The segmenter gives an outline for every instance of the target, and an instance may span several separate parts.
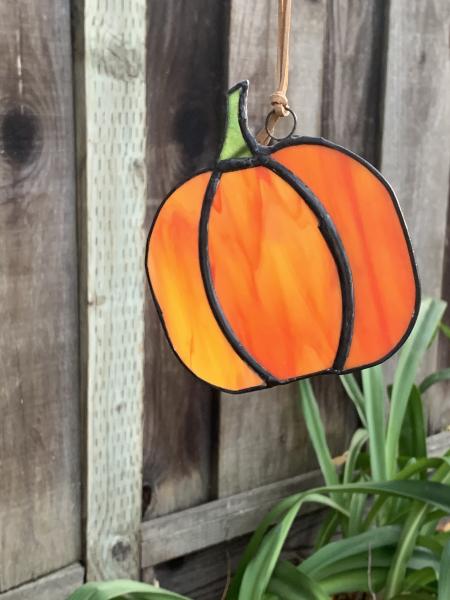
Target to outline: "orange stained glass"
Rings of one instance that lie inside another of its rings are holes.
[[[339,277],[333,257],[318,227],[318,220],[301,196],[285,181],[265,167],[256,167],[222,174],[212,205],[208,227],[208,244],[212,278],[219,303],[235,335],[254,359],[270,373],[281,380],[321,371],[332,367],[339,343],[342,313],[342,301]]]
[[[205,292],[199,266],[199,223],[202,206],[206,189],[211,173],[205,173],[194,177],[176,190],[163,205],[156,220],[150,239],[147,258],[149,275],[153,291],[160,308],[169,338],[177,354],[189,369],[200,378],[217,386],[232,391],[264,385],[259,377],[234,351],[224,336],[213,316]]]
[[[379,361],[392,351],[406,333],[415,309],[416,297],[416,288],[411,258],[401,223],[389,191],[371,171],[357,160],[336,149],[314,144],[304,144],[281,149],[273,154],[272,158],[285,166],[310,187],[329,213],[339,233],[349,260],[353,278],[355,305],[355,317],[353,339],[345,367],[349,369]]]

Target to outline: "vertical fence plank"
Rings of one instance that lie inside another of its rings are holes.
[[[76,58],[78,99],[77,108],[77,135],[83,260],[81,304],[84,377],[87,398],[86,515],[86,558],[88,579],[127,577],[137,577],[139,573],[138,541],[141,505],[143,365],[145,272],[144,268],[146,184],[145,167],[146,117],[145,51],[146,45],[146,0],[100,0],[84,3],[80,0],[76,3],[75,26],[79,41]]]
[[[148,143],[149,169],[152,175],[149,185],[148,227],[159,204],[174,186],[200,169],[212,163],[218,151],[223,129],[226,81],[226,48],[228,33],[228,6],[226,1],[198,0],[194,3],[187,0],[149,0],[148,91],[149,130]],[[210,464],[213,423],[212,412],[213,395],[209,386],[198,381],[182,367],[169,348],[148,291],[146,318],[146,352],[144,430],[144,506],[146,519],[201,503],[210,497]]]
[[[382,153],[382,170],[394,186],[406,218],[416,255],[424,295],[441,296],[443,272],[447,206],[449,197],[450,135],[450,62],[449,47],[450,5],[448,0],[429,0],[425,2],[411,2],[407,0],[392,0],[390,4],[386,83]],[[449,400],[444,401],[442,393],[436,393],[430,398],[429,415],[431,430],[437,430],[446,424],[443,415],[449,408]],[[438,363],[437,345],[430,353],[427,370],[436,368]]]
[[[322,135],[344,146],[361,155],[375,165],[379,162],[380,131],[383,93],[382,88],[383,77],[384,27],[386,16],[386,1],[366,2],[362,0],[328,0],[327,9],[328,24],[326,38],[322,114]]]
[[[323,134],[374,160],[377,153],[377,127],[379,123],[379,84],[381,77],[381,42],[383,3],[370,3],[352,0],[313,1],[293,1],[293,24],[291,54],[291,72],[288,96],[292,107],[299,112],[299,133],[311,135]],[[219,473],[219,494],[223,496],[295,474],[312,466],[314,461],[304,424],[298,416],[295,400],[298,393],[296,384],[240,398],[223,396],[221,402]],[[248,76],[253,85],[249,92],[253,95],[250,118],[261,120],[274,80],[276,45],[276,2],[258,3],[257,8],[239,0],[234,0],[231,21],[230,81]],[[314,379],[318,398],[323,407],[328,438],[333,453],[342,452],[356,423],[354,413],[342,390],[337,378],[323,377]]]
[[[34,3],[20,1],[0,3],[0,322],[0,407],[0,592],[80,559],[79,438],[77,280],[76,229],[69,1],[50,0]]]

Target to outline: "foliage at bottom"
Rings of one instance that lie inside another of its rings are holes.
[[[423,302],[416,326],[400,353],[393,384],[386,388],[381,365],[362,371],[360,383],[354,375],[342,375],[341,381],[360,418],[360,428],[354,433],[342,469],[332,460],[318,406],[310,380],[301,381],[299,385],[299,402],[324,480],[323,486],[284,498],[264,519],[254,534],[226,593],[226,600],[328,600],[344,594],[365,593],[367,599],[400,600],[450,600],[450,534],[438,525],[450,512],[450,451],[442,457],[428,457],[422,395],[436,382],[450,378],[450,369],[431,374],[421,382],[417,382],[418,371],[428,347],[434,342],[446,303],[428,299]],[[283,560],[282,553],[284,543],[295,520],[301,517],[301,509],[310,502],[324,506],[328,510],[311,556],[299,564]],[[189,600],[182,596],[142,583],[127,581],[88,583],[71,595],[69,600]]]

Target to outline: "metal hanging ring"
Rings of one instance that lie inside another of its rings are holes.
[[[275,113],[274,108],[269,112],[266,118],[264,127],[267,134],[270,138],[276,141],[282,141],[292,136],[296,128],[297,124],[297,117],[295,112],[289,107],[285,107],[288,112],[292,116],[293,122],[292,128],[290,132],[286,136],[279,138],[273,135],[268,129],[268,125],[271,115]]]

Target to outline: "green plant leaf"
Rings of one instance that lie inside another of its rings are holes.
[[[420,547],[416,547],[413,552],[407,563],[407,569],[418,570],[429,568],[433,570],[435,574],[435,578],[439,577],[438,576],[439,566],[439,560],[433,552],[426,548]]]
[[[394,596],[389,600],[436,600],[436,594],[432,592],[428,593],[429,592],[421,592],[411,593],[407,592],[407,593]]]
[[[424,587],[431,583],[436,581],[436,572],[434,568],[428,567],[423,568],[412,572],[407,575],[404,582],[403,587],[403,591],[408,592],[415,592],[423,590]]]
[[[443,549],[443,545],[439,541],[437,535],[418,535],[417,542],[417,546],[427,549],[433,553],[437,559],[440,559],[442,554]]]
[[[347,455],[347,459],[345,465],[342,479],[343,483],[352,483],[354,477],[356,466],[360,456],[362,448],[368,440],[368,432],[364,429],[358,429],[353,435]],[[349,511],[350,515],[347,523],[345,527],[345,534],[348,536],[353,535],[359,532],[361,527],[361,522],[365,504],[366,504],[366,496],[361,494],[356,494],[350,497],[346,496],[345,501],[349,503]]]
[[[436,480],[430,481],[400,480],[394,481],[379,482],[377,483],[367,482],[356,483],[338,486],[329,486],[321,488],[317,488],[313,491],[320,493],[331,493],[339,490],[343,492],[364,493],[378,494],[388,496],[409,498],[450,512],[450,487],[441,483]]]
[[[385,440],[384,381],[382,367],[378,365],[362,371],[362,377],[365,402],[367,424],[367,428],[369,435],[369,449],[372,478],[375,481],[384,481],[386,477]]]
[[[345,573],[357,569],[368,569],[369,565],[373,568],[389,568],[394,552],[394,547],[387,547],[373,550],[362,552],[335,562],[322,569],[313,577],[320,582],[332,576]]]
[[[448,600],[450,597],[450,540],[446,545],[443,551],[441,561],[439,579],[438,596],[438,600]]]
[[[278,524],[273,529],[267,533],[262,541],[258,550],[244,571],[239,589],[239,600],[246,600],[250,598],[253,600],[261,600],[270,580],[285,541],[293,522],[299,511],[302,505],[305,501],[314,502],[328,506],[336,510],[345,512],[340,505],[330,498],[313,490],[301,494],[293,505]]]
[[[419,459],[420,460],[410,462],[395,476],[394,480],[403,480],[412,479],[414,475],[426,472],[431,469],[437,469],[447,465],[449,465],[449,458],[444,456],[440,458],[436,457]],[[373,521],[375,517],[387,500],[387,496],[382,496],[375,501],[367,515],[364,525],[364,528],[368,528]],[[401,516],[402,513],[399,513],[393,517],[393,521],[395,521],[397,516]]]
[[[361,451],[364,445],[369,439],[368,431],[365,429],[357,429],[353,435],[348,452],[343,474],[343,483],[351,483],[353,479],[356,464]]]
[[[387,472],[388,478],[392,478],[395,474],[400,434],[412,387],[417,374],[418,367],[438,325],[446,306],[445,302],[432,299],[426,299],[422,303],[415,327],[400,352],[398,365],[395,373],[391,399],[391,406],[386,437],[386,450]]]
[[[340,380],[347,394],[353,403],[357,411],[360,418],[361,422],[366,429],[367,427],[366,414],[365,401],[364,396],[362,392],[354,375],[352,374],[347,374],[339,377]]]
[[[333,575],[357,569],[361,569],[376,568],[381,567],[386,568],[390,567],[395,551],[395,540],[388,546],[383,546],[378,548],[363,550],[359,553],[355,553],[343,559],[338,558],[334,561],[314,572],[313,578],[318,581],[325,579]],[[434,581],[438,578],[439,562],[432,552],[419,548],[414,551],[413,555],[408,563],[408,569],[412,572],[420,571],[426,569],[430,569],[433,574]]]
[[[387,573],[387,569],[383,568],[374,568],[370,570],[370,577],[367,568],[363,569],[357,569],[343,573],[334,575],[322,581],[321,586],[326,593],[330,595],[341,593],[362,592],[377,592],[382,589],[386,579]]]
[[[132,600],[190,600],[185,597],[148,584],[129,580],[116,580],[104,582],[90,582],[82,586],[72,594],[67,600],[121,600],[126,597]]]
[[[274,507],[264,518],[253,534],[242,556],[235,574],[228,589],[226,597],[227,600],[236,600],[239,595],[239,590],[245,570],[247,566],[257,553],[266,533],[272,525],[280,521],[298,501],[303,494],[295,494],[284,499],[275,505]]]
[[[447,381],[450,380],[450,367],[442,370],[435,372],[427,376],[419,385],[419,389],[422,394],[426,392],[430,387],[436,383],[443,381]]]
[[[329,485],[337,485],[339,482],[338,474],[327,444],[325,431],[322,422],[318,405],[310,381],[306,379],[299,382],[300,398],[300,407],[305,419],[308,432],[326,484]]]
[[[436,481],[388,481],[376,483],[369,482],[332,486],[326,486],[298,494],[286,499],[272,510],[255,533],[240,564],[229,590],[227,598],[231,599],[239,597],[239,600],[260,600],[266,589],[284,542],[295,517],[303,504],[307,502],[314,502],[329,506],[342,513],[348,517],[348,513],[336,502],[324,495],[336,492],[350,493],[377,494],[392,496],[398,496],[420,501],[426,505],[437,507],[450,512],[450,496],[448,487]],[[273,521],[275,514],[279,520],[278,524],[266,534],[268,528]],[[442,476],[438,468],[437,475]]]
[[[316,551],[328,543],[337,530],[340,520],[340,515],[335,511],[330,511],[324,520],[319,530],[314,546],[314,551]]]
[[[254,600],[261,600],[263,595],[266,591],[274,569],[278,561],[280,552],[294,520],[302,504],[301,498],[288,512],[280,523],[277,524],[265,537],[262,542],[258,552],[249,564],[244,573],[239,591],[239,600],[247,600],[251,598]]]
[[[423,406],[421,394],[419,388],[413,384],[409,398],[403,426],[400,434],[399,447],[399,451],[401,455],[410,456],[414,456],[417,460],[427,456],[426,435],[426,428],[423,411]],[[427,475],[423,473],[420,475],[424,476]]]
[[[378,548],[394,545],[397,541],[401,530],[399,526],[387,526],[372,529],[364,533],[330,543],[318,551],[302,562],[298,569],[302,572],[314,578],[320,576],[321,571],[326,569],[331,565],[343,559],[357,555],[361,555],[362,552],[368,553],[369,549],[374,550]]]
[[[392,565],[389,571],[386,586],[386,596],[389,598],[401,592],[401,586],[405,575],[407,564],[414,550],[421,527],[430,508],[430,503],[414,502],[411,507],[409,515],[403,526]],[[450,487],[447,485],[450,480],[450,471],[448,463],[444,461],[434,474],[431,481],[404,481],[401,483],[417,483],[422,485],[424,489],[428,486],[432,486],[439,485],[443,494],[441,498],[445,503],[450,502]],[[445,508],[442,505],[437,508]],[[436,483],[439,481],[443,483]]]
[[[352,536],[361,533],[364,528],[364,524],[363,519],[366,506],[367,502],[367,494],[355,494],[351,496],[349,513],[350,513],[347,530],[347,536]]]
[[[306,597],[309,600],[329,600],[329,596],[324,592],[319,584],[304,574],[298,571],[291,563],[284,561],[280,561],[277,565],[274,571],[273,576],[269,582],[267,590],[280,595],[283,600],[304,600]]]
[[[439,325],[439,328],[442,333],[449,339],[450,339],[450,327],[444,323],[442,321]]]

